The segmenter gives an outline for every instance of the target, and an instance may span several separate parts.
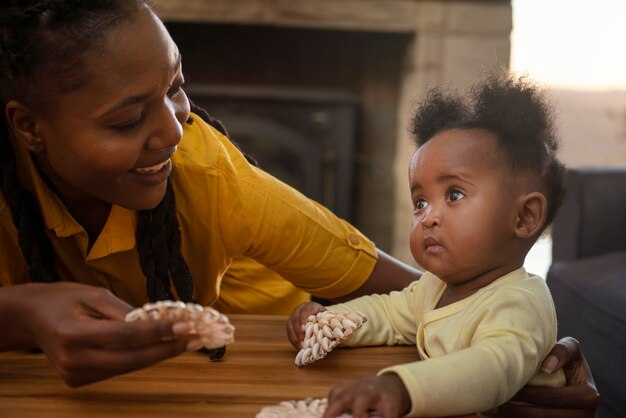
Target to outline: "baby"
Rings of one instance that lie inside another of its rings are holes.
[[[362,297],[346,303],[327,307],[311,302],[300,305],[293,312],[288,325],[288,338],[299,349],[307,317],[325,309],[337,311],[349,310],[363,312],[369,320],[344,344],[349,346],[415,344],[420,360],[387,368],[370,378],[342,384],[331,390],[325,418],[335,417],[345,411],[351,411],[354,417],[366,416],[367,411],[376,410],[386,417],[405,416],[446,416],[482,412],[503,404],[526,384],[561,386],[565,383],[563,372],[548,374],[538,369],[556,341],[557,325],[553,302],[544,279],[526,272],[523,266],[525,256],[554,217],[564,197],[564,167],[556,158],[557,142],[554,135],[550,110],[540,90],[525,79],[502,75],[492,77],[474,87],[468,98],[432,90],[414,116],[411,129],[418,147],[409,165],[410,192],[414,210],[410,240],[411,251],[418,264],[426,270],[422,278],[402,291]]]

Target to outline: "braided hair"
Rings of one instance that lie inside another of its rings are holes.
[[[40,97],[54,88],[53,94],[79,88],[86,80],[87,75],[81,73],[79,64],[101,41],[106,31],[147,4],[144,0],[67,0],[45,1],[23,0],[1,0],[0,5],[0,99],[4,108],[9,100],[17,99],[41,110],[49,106],[50,98]],[[170,278],[180,299],[187,302],[194,300],[193,281],[189,268],[180,252],[181,235],[176,214],[175,197],[169,181],[163,200],[152,210],[139,211],[136,239],[141,268],[145,276],[148,298],[153,301],[173,298]],[[29,277],[32,282],[52,282],[60,280],[55,264],[54,250],[46,233],[40,210],[34,198],[19,182],[14,152],[9,137],[9,127],[4,117],[0,117],[0,185],[11,212],[13,222],[18,232],[19,246],[29,268]],[[220,123],[209,116],[204,110],[192,105],[192,110],[225,135],[226,131]],[[53,76],[54,84],[45,84],[46,89],[37,89]],[[186,123],[192,123],[191,117]]]
[[[463,96],[437,88],[431,90],[420,104],[411,122],[409,129],[417,146],[423,145],[438,133],[448,129],[483,129],[492,133],[496,136],[500,148],[514,173],[528,173],[538,177],[548,204],[545,227],[552,222],[563,201],[565,194],[564,178],[565,168],[556,155],[559,146],[554,129],[553,116],[545,94],[534,84],[524,77],[516,78],[506,74],[497,74],[488,77],[473,87],[467,98]]]

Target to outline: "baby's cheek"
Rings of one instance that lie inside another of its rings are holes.
[[[419,262],[418,259],[421,255],[422,251],[422,244],[421,246],[422,239],[422,235],[421,230],[419,227],[420,224],[416,217],[415,217],[412,224],[409,243],[411,252],[415,260]]]

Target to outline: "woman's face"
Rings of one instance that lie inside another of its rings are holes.
[[[111,203],[135,210],[153,209],[163,198],[168,178],[172,168],[171,158],[182,136],[182,125],[189,117],[189,101],[181,88],[184,82],[178,49],[162,24],[148,8],[137,11],[133,17],[118,24],[108,31],[102,47],[98,47],[95,53],[89,53],[84,61],[88,80],[85,85],[76,90],[59,94],[53,108],[37,118],[37,126],[44,148],[37,156],[38,166],[53,183],[62,200],[76,204]]]

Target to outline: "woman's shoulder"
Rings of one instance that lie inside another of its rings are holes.
[[[228,141],[220,132],[203,120],[198,115],[192,114],[190,118],[183,126],[183,133],[181,141],[174,156],[174,162],[177,167],[182,166],[203,168],[209,168],[217,166],[220,156],[224,151],[224,140]]]
[[[184,124],[182,139],[174,156],[173,160],[175,165],[179,168],[207,170],[210,171],[220,169],[228,171],[235,170],[239,171],[244,169],[250,165],[235,144],[232,143],[230,139],[200,117],[199,115],[192,113],[189,121]]]

